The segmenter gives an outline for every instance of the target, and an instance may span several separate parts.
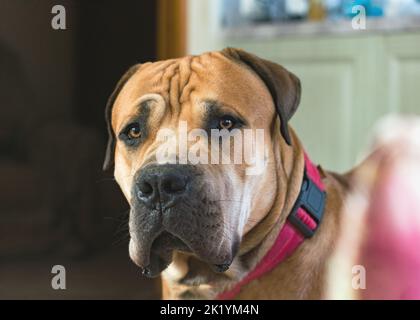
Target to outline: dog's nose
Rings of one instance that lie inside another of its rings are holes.
[[[139,196],[148,198],[156,194],[156,193],[170,195],[181,193],[186,190],[186,178],[183,176],[176,173],[170,172],[148,172],[142,176],[138,183]]]
[[[186,193],[191,177],[189,170],[182,166],[178,165],[150,165],[141,170],[140,174],[137,179],[136,190],[138,200],[146,205],[146,206],[155,208],[159,203],[164,207],[169,207],[174,204]]]

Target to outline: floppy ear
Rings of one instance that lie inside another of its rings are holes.
[[[118,82],[114,90],[108,100],[106,105],[105,112],[105,118],[107,126],[108,136],[108,141],[103,166],[103,170],[108,170],[113,163],[113,157],[115,149],[116,138],[112,128],[111,120],[112,110],[115,101],[117,97],[124,85],[128,80],[139,68],[142,64],[138,64],[131,67],[122,77]]]
[[[278,114],[280,118],[281,124],[280,130],[283,137],[288,144],[291,145],[291,141],[288,129],[288,122],[295,112],[300,102],[301,90],[300,80],[293,74],[281,66],[270,61],[262,59],[254,55],[239,49],[231,48],[226,48],[221,52],[227,57],[243,63],[252,69],[263,81],[267,87],[272,97]]]

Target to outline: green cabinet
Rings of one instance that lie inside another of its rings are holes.
[[[420,32],[416,34],[405,34],[382,37],[383,59],[382,64],[384,67],[381,77],[381,84],[385,84],[386,91],[382,103],[386,105],[388,111],[420,114]]]

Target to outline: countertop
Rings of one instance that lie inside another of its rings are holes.
[[[407,17],[385,18],[368,18],[366,22],[366,29],[352,29],[352,19],[330,20],[326,20],[319,22],[305,21],[251,24],[234,27],[222,28],[222,36],[229,38],[260,38],[273,38],[287,36],[301,36],[324,35],[351,35],[371,33],[393,33],[420,30],[420,16],[411,16]]]

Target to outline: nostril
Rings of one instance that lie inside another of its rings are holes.
[[[139,183],[138,186],[139,191],[144,195],[151,195],[153,192],[153,188],[151,184],[146,181],[143,181]]]
[[[181,177],[171,176],[173,177],[166,177],[163,181],[162,180],[161,187],[164,192],[169,194],[183,192],[186,188],[187,182],[185,178]]]

